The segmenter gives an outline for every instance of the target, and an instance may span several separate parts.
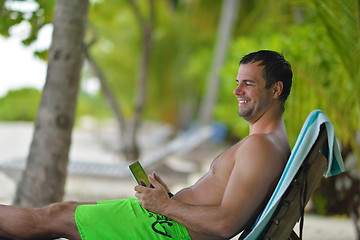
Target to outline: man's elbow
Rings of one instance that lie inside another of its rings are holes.
[[[216,235],[222,238],[226,239],[230,239],[234,234],[230,231],[226,229],[220,229],[222,230],[218,231]]]
[[[234,236],[239,232],[240,232],[241,228],[240,224],[236,224],[236,222],[232,221],[220,221],[222,222],[218,224],[216,230],[216,235],[217,235],[223,238],[228,239]]]

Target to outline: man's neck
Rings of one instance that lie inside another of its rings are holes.
[[[285,129],[285,127],[282,116],[282,113],[278,112],[269,111],[262,116],[256,121],[252,123],[249,123],[250,127],[250,130],[249,135],[256,134],[269,134],[272,132],[276,130]]]

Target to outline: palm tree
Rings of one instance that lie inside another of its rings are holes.
[[[25,171],[19,184],[14,202],[17,205],[29,207],[40,207],[55,202],[62,201],[64,193],[72,130],[74,123],[75,112],[83,58],[83,40],[85,33],[87,18],[88,0],[66,0],[62,1],[56,1],[55,10],[55,14],[53,22],[54,28],[52,43],[50,49],[47,76],[35,125],[35,130]]]
[[[358,138],[360,127],[360,105],[359,101],[360,79],[360,36],[359,32],[360,0],[343,1],[339,0],[328,1],[314,0],[307,3],[312,11],[312,24],[317,27],[312,34],[314,38],[313,44],[318,49],[312,52],[307,48],[308,61],[295,67],[294,72],[301,81],[294,87],[293,91],[296,96],[296,101],[307,102],[302,105],[291,104],[289,111],[295,113],[304,112],[309,113],[311,107],[316,106],[322,108],[334,125],[337,138],[341,144],[342,154],[346,167],[353,163],[354,167],[347,167],[347,171],[343,174],[323,181],[314,199],[317,209],[326,214],[348,213],[354,220],[357,231],[357,239],[360,239],[360,229],[358,225],[358,212],[360,195],[359,191],[360,185],[359,170],[360,162],[360,154]],[[351,185],[344,185],[345,181]],[[322,200],[317,204],[318,199]],[[336,197],[333,196],[336,191]]]

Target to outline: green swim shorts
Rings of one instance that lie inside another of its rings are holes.
[[[136,239],[147,240],[145,239],[157,240],[172,239],[187,240],[191,240],[191,239],[185,227],[177,223],[171,219],[159,214],[155,214],[144,209],[138,201],[138,199],[127,199],[101,201],[96,204],[90,205],[81,205],[76,208],[75,215],[75,220],[82,240],[97,240]]]

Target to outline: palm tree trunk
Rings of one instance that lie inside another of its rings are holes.
[[[48,59],[48,65],[47,76],[35,125],[35,130],[27,161],[27,165],[21,180],[18,186],[15,199],[14,204],[29,207],[39,207],[54,202],[62,201],[64,195],[64,191],[71,140],[71,134],[73,126],[81,71],[83,59],[83,41],[86,25],[88,4],[88,0],[60,0],[56,2],[54,20],[53,19],[54,29],[53,36]]]

